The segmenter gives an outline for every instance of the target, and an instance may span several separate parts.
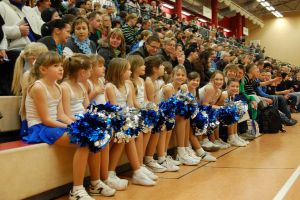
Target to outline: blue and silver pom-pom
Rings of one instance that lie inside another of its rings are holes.
[[[199,110],[206,111],[207,115],[208,115],[209,123],[207,130],[207,135],[212,134],[215,129],[217,128],[220,123],[218,119],[219,118],[219,114],[218,110],[220,109],[215,109],[211,107],[213,106],[205,106],[201,105],[200,107],[199,105]]]
[[[219,109],[219,118],[220,122],[221,122],[226,125],[231,125],[237,122],[240,118],[238,108],[235,103],[230,105],[224,106]]]
[[[196,116],[192,119],[191,120],[191,124],[194,130],[194,135],[198,136],[206,134],[209,123],[209,118],[206,112],[207,111],[199,111]]]
[[[235,103],[238,109],[238,114],[241,119],[244,115],[245,115],[248,110],[248,104],[246,102],[240,101],[236,101]]]
[[[115,137],[114,142],[119,143],[127,143],[129,142],[131,138],[136,138],[139,134],[141,131],[141,117],[140,113],[138,109],[126,107],[118,114],[122,116],[122,118],[121,127],[116,130],[115,131]]]
[[[87,112],[83,114],[76,116],[77,120],[69,125],[67,128],[67,132],[70,137],[70,143],[78,144],[82,147],[88,146],[92,152],[97,152],[103,148],[109,143],[111,136],[112,132],[111,125],[111,121],[104,112],[94,112],[91,110],[87,110]]]
[[[190,93],[185,90],[179,90],[176,94],[172,96],[169,100],[174,105],[175,109],[175,114],[183,117],[186,119],[193,118],[197,115],[198,111],[198,105],[195,97]]]
[[[162,117],[163,117],[164,121],[164,126],[162,126],[162,130],[164,130],[164,128],[168,131],[173,129],[175,126],[175,120],[176,114],[175,112],[176,110],[174,106],[174,102],[172,98],[170,98],[166,101],[162,101],[159,105],[160,112]]]
[[[140,111],[141,113],[141,118],[142,124],[141,122],[142,128],[142,132],[147,133],[149,133],[154,127],[158,122],[159,120],[159,115],[158,108],[156,104],[152,102],[147,102]]]

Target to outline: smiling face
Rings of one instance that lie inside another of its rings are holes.
[[[229,94],[233,95],[237,95],[239,92],[239,82],[237,81],[231,81],[229,85],[227,86],[227,90]]]
[[[186,81],[186,72],[184,70],[180,69],[176,70],[172,78],[173,78],[174,83],[178,83],[176,84],[181,85]]]
[[[200,78],[198,77],[199,78],[194,78],[196,79],[189,80],[188,85],[190,87],[193,89],[195,89],[199,87],[200,82]]]
[[[222,88],[222,87],[224,83],[224,78],[222,74],[221,73],[217,73],[213,78],[211,81],[215,87],[219,89]]]

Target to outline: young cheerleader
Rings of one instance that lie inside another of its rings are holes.
[[[222,93],[221,89],[224,83],[224,76],[222,72],[217,70],[212,74],[212,75],[208,84],[203,87],[199,89],[199,94],[198,92],[200,104],[204,105],[205,106],[212,106],[213,109],[217,109],[221,108],[217,104],[220,99]],[[230,145],[226,143],[219,138],[219,127],[217,127],[214,131],[214,133],[209,135],[210,139],[214,142],[213,143],[208,140],[208,138],[204,138],[202,142],[202,146],[203,148],[211,151],[215,151],[219,148],[228,148]]]
[[[21,94],[22,85],[24,86],[27,81],[27,76],[28,78],[29,71],[33,66],[34,61],[39,55],[40,54],[48,51],[48,49],[44,44],[38,43],[32,42],[34,43],[29,43],[21,52],[16,61],[14,70],[12,86],[12,90],[13,94],[17,96]]]
[[[209,153],[205,151],[204,150],[201,146],[197,136],[194,134],[192,129],[190,129],[190,132],[189,139],[191,143],[192,147],[195,151],[196,155],[197,156],[201,158],[201,160],[211,162],[216,161],[216,158]],[[195,97],[197,96],[196,91],[197,93],[196,89],[199,87],[200,83],[200,77],[199,73],[195,72],[190,72],[188,75],[188,91],[194,95]],[[192,154],[193,154],[193,152],[189,153]],[[187,146],[187,141],[186,144]],[[201,137],[200,135],[199,137]]]
[[[159,102],[159,92],[162,86],[159,82],[158,79],[164,75],[164,67],[162,64],[163,62],[159,56],[150,56],[145,59],[146,71],[145,89],[146,95],[147,100],[156,104],[160,103]],[[167,171],[177,171],[179,168],[171,164],[168,165],[166,164],[171,162],[165,162],[163,165],[159,164],[153,157],[157,146],[157,154],[160,159],[165,157],[165,136],[161,136],[161,133],[154,133],[150,135],[150,140],[147,146],[145,156],[145,164],[152,172],[161,173]],[[162,142],[158,145],[159,140]],[[163,159],[161,159],[161,161],[166,161]]]
[[[228,79],[227,83],[226,92],[225,90],[222,94],[222,98],[220,104],[223,105],[228,101],[229,103],[233,103],[235,96],[239,94],[239,81],[240,80],[231,78],[232,79]],[[237,122],[235,123],[227,126],[228,138],[227,142],[231,145],[233,146],[242,147],[246,146],[249,143],[238,136],[237,131],[238,124]]]
[[[152,174],[147,173],[148,171],[144,170],[141,166],[137,152],[134,139],[130,139],[128,143],[113,143],[111,149],[110,153],[109,170],[109,177],[106,182],[109,186],[118,190],[123,190],[127,188],[128,182],[127,180],[118,178],[115,171],[125,145],[125,150],[129,161],[134,171],[132,179],[133,183],[136,184],[148,186],[152,186],[156,184],[156,182],[152,180],[157,178],[152,176]],[[109,83],[106,84],[105,90],[105,94],[106,98],[111,104],[120,106],[121,108],[126,109],[126,107],[133,107],[132,94],[131,88],[128,82],[131,74],[129,62],[125,59],[119,58],[115,58],[110,61],[109,66],[107,72],[106,78]]]
[[[65,60],[63,65],[65,70],[65,74],[66,80],[61,84],[62,90],[62,100],[65,113],[72,119],[75,119],[77,114],[82,114],[85,110],[89,103],[88,95],[82,83],[87,81],[90,76],[91,68],[91,64],[87,55],[81,54],[76,54],[71,57]],[[100,163],[101,157],[103,157],[104,163],[101,162],[101,167],[107,170],[101,170],[104,181],[108,178],[108,163],[109,149],[108,144],[104,149],[97,153],[90,154],[88,161],[90,168],[93,166],[96,167],[97,174],[95,176],[91,176],[91,185],[89,189],[89,192],[94,195],[98,195],[111,196],[115,194],[116,190],[111,188],[104,183],[100,179]]]
[[[89,154],[90,153],[88,147],[78,147],[80,146],[70,144],[70,139],[66,132],[67,125],[73,122],[68,116],[64,114],[62,102],[62,94],[60,86],[56,82],[63,78],[63,70],[61,57],[57,53],[49,51],[51,52],[41,53],[35,62],[34,67],[30,70],[29,85],[27,88],[27,94],[25,98],[25,105],[22,109],[26,114],[26,119],[28,123],[28,132],[23,138],[24,141],[28,143],[34,143],[45,142],[45,143],[77,148],[74,155],[73,162],[73,187],[69,195],[69,200],[76,200],[80,199],[93,200],[93,198],[88,195],[83,185],[83,181],[87,162]],[[98,171],[94,164],[91,168],[91,177],[95,177]]]
[[[185,165],[196,165],[200,162],[200,158],[197,157],[192,155],[188,150],[186,145],[186,141],[189,136],[190,126],[189,120],[184,118],[183,116],[177,115],[176,114],[175,123],[175,130],[178,148],[177,146],[177,157],[176,157],[178,161]],[[178,65],[173,69],[172,76],[172,82],[164,86],[161,91],[160,95],[161,99],[166,100],[176,93],[181,89],[183,89],[187,90],[187,86],[183,85],[186,81],[186,71],[184,66],[182,65]],[[165,150],[167,151],[171,135],[171,131],[167,134]],[[181,88],[181,87],[185,87],[186,88]]]
[[[134,108],[135,107],[139,109],[143,108],[146,104],[147,102],[145,90],[145,85],[144,80],[139,76],[144,76],[145,74],[145,69],[144,60],[141,56],[137,55],[131,55],[127,57],[130,64],[132,73],[131,75],[131,79],[130,83],[132,92]],[[136,145],[137,151],[139,158],[139,162],[142,164],[147,145],[149,141],[151,134],[152,133],[147,132],[145,133],[141,133],[136,139]],[[157,178],[157,176],[155,175],[150,171],[143,165],[141,167],[153,174],[152,176]]]

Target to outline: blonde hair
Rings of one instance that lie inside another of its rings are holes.
[[[186,70],[184,66],[185,65],[178,64],[180,65],[178,65],[173,69],[172,74],[172,78],[175,74],[176,73],[178,72],[176,71],[182,70],[185,74],[186,78],[187,76]]]
[[[31,56],[37,56],[42,53],[47,52],[48,50],[47,46],[41,43],[37,43],[33,42],[34,43],[29,43],[21,52],[16,61],[14,71],[12,85],[12,91],[14,95],[20,95],[21,93],[21,84],[24,71],[24,66],[27,59]]]
[[[64,60],[63,64],[64,72],[64,78],[76,78],[77,74],[78,76],[78,71],[82,69],[85,70],[87,70],[91,68],[91,66],[90,57],[87,55],[79,53],[78,53]]]
[[[128,60],[121,58],[114,58],[109,62],[108,71],[107,69],[106,79],[107,81],[112,83],[118,87],[119,87],[125,83],[123,79],[122,81],[122,76],[125,71],[127,70],[130,65],[128,61]]]
[[[138,40],[142,40],[146,37],[148,37],[152,35],[152,34],[153,33],[148,30],[143,30],[139,36],[138,35]]]
[[[22,95],[21,114],[22,120],[23,118],[24,120],[26,111],[25,110],[25,100],[27,93],[27,89],[36,81],[42,78],[40,72],[40,68],[41,66],[46,67],[46,68],[50,66],[58,63],[62,63],[62,59],[60,55],[56,52],[52,51],[48,51],[48,52],[41,53],[36,60],[33,66],[34,67],[30,69],[30,71],[27,83],[26,84],[24,87],[24,92]]]
[[[91,54],[90,56],[89,54],[91,64],[93,69],[95,67],[99,64],[104,65],[105,61],[103,57],[97,54]]]

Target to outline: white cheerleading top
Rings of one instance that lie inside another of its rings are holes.
[[[69,83],[67,82],[62,83],[64,84],[69,88],[70,92],[70,102],[71,112],[73,116],[84,113],[85,109],[83,105],[84,100],[86,96],[86,90],[85,90],[83,85],[79,83],[78,83],[83,92],[84,96],[82,97],[76,97],[75,94],[72,89]]]
[[[158,97],[159,97],[159,102],[166,101],[167,100],[164,93],[163,88],[167,86],[168,86],[172,87],[175,92],[175,89],[172,83],[169,83],[165,85],[160,89]]]
[[[93,101],[97,104],[95,105],[101,104],[105,104],[106,102],[105,98],[105,94],[103,93],[104,94],[100,94],[95,97],[92,101]],[[90,85],[92,92],[94,89],[95,88],[93,83],[91,82],[93,81],[88,80],[88,84]],[[103,83],[102,79],[99,78],[98,80],[102,83],[100,84],[103,84],[104,87],[104,81]]]
[[[118,105],[122,108],[125,108],[127,105],[127,101],[130,89],[130,85],[129,87],[128,83],[125,83],[126,95],[122,94],[118,88],[113,84],[111,82],[111,84],[113,87],[115,92],[117,104]]]
[[[137,102],[141,105],[143,105],[145,100],[145,93],[144,80],[141,78],[139,78],[139,79],[141,83],[141,85],[136,85],[137,89],[137,93],[136,98]]]
[[[33,99],[30,96],[28,92],[25,100],[26,118],[28,123],[28,127],[34,126],[34,125],[42,123],[41,119],[37,112],[36,106]],[[50,117],[52,119],[56,121],[57,121],[57,111],[59,102],[61,99],[61,95],[60,96],[58,99],[54,99],[49,92],[46,86],[42,81],[38,80],[37,80],[32,86],[35,84],[39,84],[43,86],[45,89],[46,93],[48,110],[48,114]],[[61,91],[60,87],[57,83],[56,85],[61,93]]]

